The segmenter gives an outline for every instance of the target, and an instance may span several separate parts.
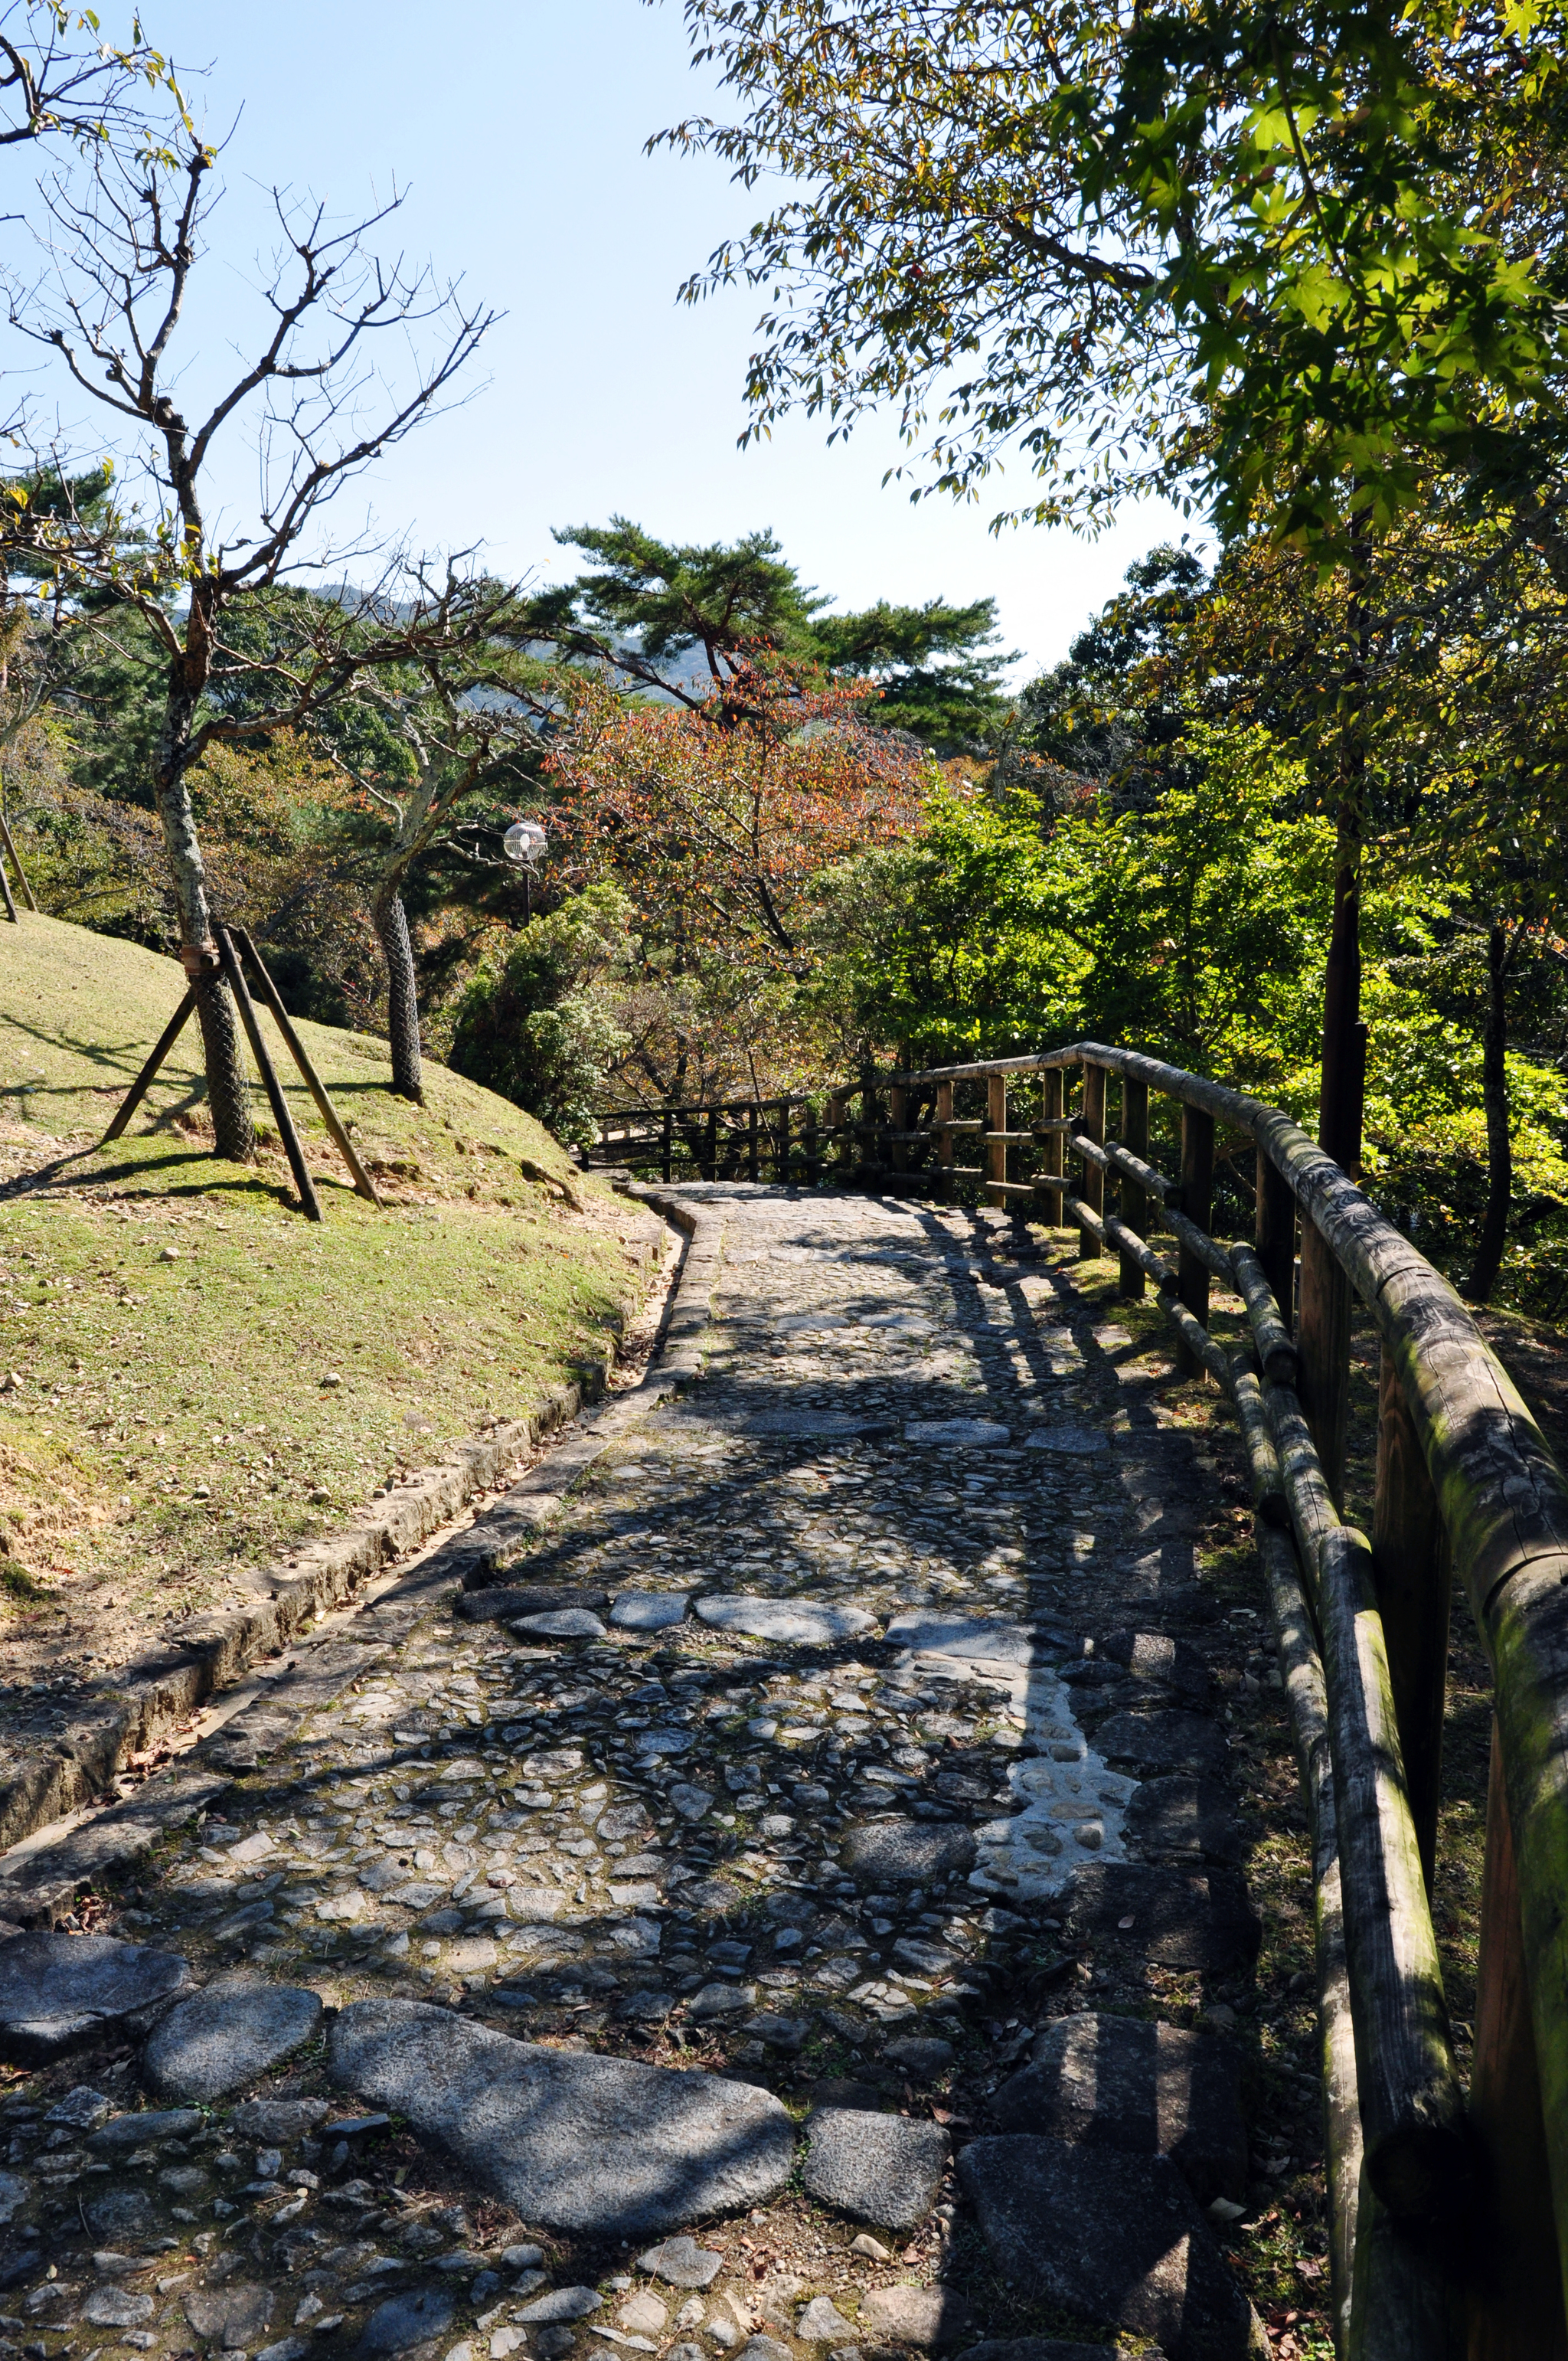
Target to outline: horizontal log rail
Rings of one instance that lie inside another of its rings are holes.
[[[1453,1289],[1344,1172],[1282,1110],[1133,1049],[1082,1041],[1014,1058],[875,1074],[780,1100],[627,1112],[605,1118],[596,1161],[651,1156],[709,1180],[749,1177],[945,1196],[962,1187],[1022,1217],[1077,1228],[1081,1255],[1117,1255],[1124,1297],[1152,1290],[1173,1331],[1179,1367],[1213,1378],[1235,1410],[1252,1481],[1258,1543],[1310,1830],[1336,2345],[1355,2361],[1402,2361],[1449,2353],[1496,2361],[1566,2350],[1561,2304],[1568,2270],[1568,1484],[1523,1401]],[[1492,1666],[1497,1781],[1490,1814],[1475,2062],[1467,2093],[1453,2056],[1431,1910],[1450,1573],[1463,1583]],[[1372,1538],[1346,1521],[1342,1508],[1352,1299],[1376,1326],[1384,1359]],[[1216,1138],[1254,1159],[1254,1236],[1221,1240],[1211,1213]],[[1487,2252],[1529,2256],[1530,2240],[1560,2312],[1521,2332]],[[1149,1159],[1150,1095],[1180,1112],[1179,1180]],[[1217,1282],[1244,1326],[1241,1351],[1212,1333],[1209,1296]],[[1545,2172],[1509,2179],[1504,2142],[1546,2158]],[[1121,1140],[1106,1137],[1107,1086],[1120,1095]],[[1488,2212],[1503,2186],[1513,2191],[1507,2224]],[[959,1140],[981,1149],[981,1166],[958,1164]]]

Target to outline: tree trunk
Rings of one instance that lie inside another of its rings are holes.
[[[182,934],[181,960],[197,992],[197,1013],[203,1046],[208,1099],[214,1123],[215,1154],[237,1163],[254,1159],[256,1139],[236,1015],[213,945],[204,865],[196,832],[186,778],[197,694],[190,690],[181,664],[171,667],[164,719],[154,758],[156,801],[173,877]]]
[[[1486,1205],[1472,1271],[1463,1291],[1472,1301],[1486,1303],[1496,1283],[1504,1254],[1511,1199],[1512,1168],[1509,1101],[1506,1065],[1507,1039],[1507,983],[1513,946],[1508,929],[1496,922],[1489,930],[1487,947],[1488,989],[1484,1034],[1483,1095],[1488,1145],[1488,1182]]]
[[[416,975],[405,909],[396,888],[389,884],[376,893],[372,907],[373,919],[386,959],[389,981],[389,1030],[393,1075],[393,1092],[421,1104],[423,1097]]]
[[[1353,561],[1350,621],[1352,649],[1345,686],[1340,748],[1340,788],[1334,874],[1332,925],[1326,972],[1321,1074],[1319,1145],[1352,1176],[1359,1179],[1366,1066],[1366,1033],[1361,1018],[1360,891],[1365,781],[1365,699],[1368,634],[1367,584],[1360,548]]]

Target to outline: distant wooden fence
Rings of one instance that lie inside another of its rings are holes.
[[[793,1098],[607,1115],[593,1159],[675,1178],[774,1180],[944,1196],[959,1188],[1078,1233],[1082,1255],[1116,1254],[1124,1297],[1155,1289],[1186,1371],[1206,1370],[1229,1396],[1240,1423],[1312,1846],[1317,1975],[1336,2345],[1347,2361],[1562,2361],[1568,2261],[1568,1485],[1515,1388],[1450,1285],[1289,1117],[1275,1108],[1135,1051],[1083,1042],[1039,1055],[876,1077]],[[1451,1589],[1457,1574],[1492,1664],[1494,1708],[1476,2022],[1468,2090],[1455,2062],[1430,1905],[1435,1862]],[[1369,1312],[1381,1338],[1376,1488],[1370,1537],[1343,1521],[1353,1299]],[[1223,1241],[1212,1235],[1216,1142],[1253,1166],[1251,1236]],[[1216,1279],[1245,1303],[1251,1345],[1228,1354],[1209,1330],[1210,1290]],[[1150,1093],[1173,1115],[1171,1172],[1150,1162]],[[1029,1096],[1027,1114],[1009,1120],[1010,1090]]]

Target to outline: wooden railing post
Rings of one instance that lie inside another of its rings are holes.
[[[1427,1892],[1431,1892],[1437,1831],[1452,1585],[1451,1559],[1437,1502],[1396,1366],[1386,1349],[1379,1364],[1379,1415],[1373,1528],[1374,1583],[1385,1633],[1400,1745]]]
[[[817,1132],[817,1116],[815,1098],[808,1096],[805,1102],[804,1126],[804,1158],[807,1186],[814,1187],[817,1184],[819,1170],[819,1156]]]
[[[1484,2159],[1487,2216],[1472,2241],[1475,2270],[1470,2295],[1467,2361],[1565,2361],[1568,2344],[1538,2063],[1526,1972],[1519,1893],[1497,1724],[1494,1720],[1487,1804],[1475,2027],[1467,2119]]]
[[[940,1082],[938,1085],[938,1104],[933,1119],[938,1129],[938,1193],[942,1197],[951,1197],[951,1180],[949,1172],[954,1157],[954,1147],[951,1143],[951,1131],[942,1131],[942,1124],[951,1124],[951,1082]]]
[[[1042,1117],[1047,1122],[1059,1122],[1063,1116],[1064,1082],[1062,1070],[1058,1066],[1046,1070],[1042,1079]],[[1047,1180],[1064,1174],[1063,1137],[1059,1130],[1046,1134],[1041,1159],[1041,1177]],[[1058,1186],[1046,1191],[1046,1216],[1049,1226],[1059,1228],[1063,1223],[1063,1190]]]
[[[1146,1161],[1148,1144],[1148,1092],[1146,1083],[1124,1078],[1121,1085],[1121,1139],[1124,1148]],[[1138,1235],[1146,1236],[1146,1192],[1137,1181],[1123,1177],[1120,1185],[1120,1218]],[[1139,1300],[1146,1292],[1146,1275],[1135,1258],[1124,1250],[1121,1253],[1119,1291],[1123,1300]]]
[[[1214,1140],[1213,1118],[1200,1108],[1183,1105],[1181,1133],[1181,1210],[1188,1220],[1207,1235],[1211,1226]],[[1206,1265],[1184,1244],[1179,1250],[1178,1297],[1201,1326],[1208,1326],[1210,1275]],[[1195,1376],[1203,1366],[1192,1347],[1179,1334],[1177,1345],[1177,1368],[1181,1376]]]
[[[852,1173],[854,1162],[854,1140],[848,1127],[848,1101],[851,1093],[846,1091],[829,1093],[827,1110],[828,1128],[835,1134],[839,1184],[847,1184]]]
[[[673,1179],[673,1147],[674,1117],[673,1111],[666,1107],[663,1115],[661,1168],[663,1180],[667,1183]]]
[[[775,1158],[775,1177],[787,1186],[790,1179],[790,1098],[786,1094],[779,1103],[779,1128]]]
[[[1296,1202],[1288,1185],[1261,1148],[1256,1150],[1255,1242],[1256,1250],[1287,1329],[1293,1333],[1296,1325],[1295,1278]]]
[[[880,1112],[873,1069],[869,1064],[861,1069],[861,1120],[863,1130],[861,1141],[861,1163],[872,1169],[867,1178],[875,1178],[882,1162],[882,1143],[878,1136],[881,1127]]]
[[[1006,1131],[1008,1119],[1008,1091],[1006,1076],[999,1074],[987,1076],[987,1126],[990,1131]],[[995,1202],[1006,1205],[1006,1196],[992,1194],[996,1184],[1005,1183],[1007,1177],[1007,1148],[1004,1141],[992,1141],[987,1144],[988,1196]]]
[[[1106,1088],[1105,1069],[1085,1063],[1083,1070],[1080,1130],[1084,1136],[1098,1145],[1103,1145]],[[1102,1213],[1104,1194],[1103,1171],[1086,1159],[1080,1186],[1082,1202],[1094,1212]],[[1095,1231],[1086,1226],[1080,1226],[1078,1259],[1097,1259],[1102,1252],[1102,1243]]]
[[[906,1085],[895,1084],[890,1088],[890,1127],[894,1136],[890,1143],[891,1177],[900,1185],[900,1194],[907,1188],[909,1159],[907,1143],[897,1136],[907,1130],[909,1093]]]
[[[754,1100],[747,1108],[747,1159],[748,1177],[754,1183],[760,1180],[760,1107]]]
[[[706,1130],[706,1158],[703,1175],[709,1182],[718,1180],[718,1121],[717,1110],[710,1108],[707,1112]]]
[[[1300,1356],[1299,1399],[1335,1506],[1343,1513],[1349,1396],[1349,1356],[1352,1295],[1350,1280],[1310,1216],[1302,1220],[1300,1246],[1300,1300],[1298,1340]]]

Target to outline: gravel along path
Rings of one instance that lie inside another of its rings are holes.
[[[96,1894],[88,1933],[34,1931],[0,1944],[0,2301],[4,2355],[422,2356],[422,2361],[611,2361],[629,2349],[684,2361],[1026,2345],[1015,2361],[1047,2361],[1120,2329],[1175,2361],[1241,2361],[1262,2335],[1216,2235],[1250,2193],[1236,2063],[1223,2026],[1258,1949],[1209,1656],[1215,1614],[1194,1563],[1217,1483],[1160,1406],[1161,1365],[1139,1360],[1061,1246],[994,1216],[752,1188],[679,1191],[723,1230],[698,1382],[623,1417],[562,1499],[508,1496],[270,1690],[265,1717],[181,1770],[189,1817]]]

